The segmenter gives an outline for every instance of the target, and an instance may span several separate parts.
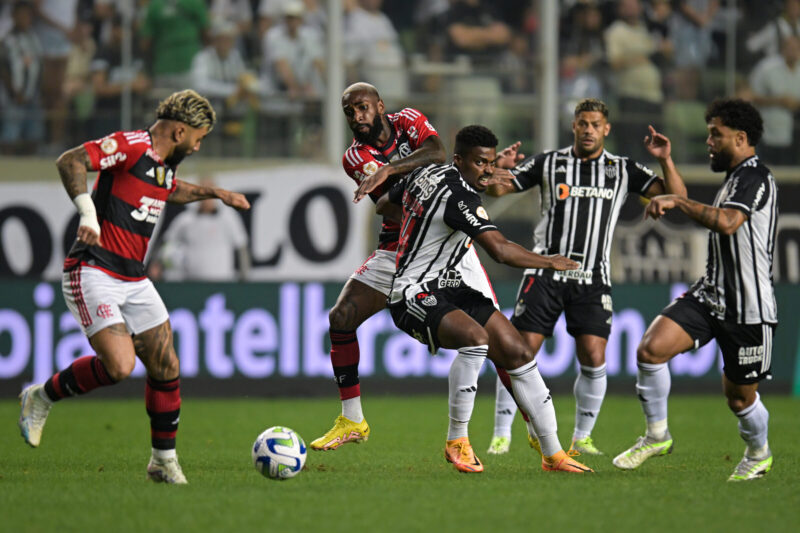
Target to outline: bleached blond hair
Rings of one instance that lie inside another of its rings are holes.
[[[208,100],[195,91],[190,89],[175,92],[159,103],[156,113],[158,119],[173,120],[178,121],[195,128],[199,128],[208,127],[210,132],[216,121],[216,115],[212,106]]]

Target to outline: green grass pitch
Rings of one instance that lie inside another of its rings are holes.
[[[522,421],[515,420],[511,453],[500,457],[485,454],[493,427],[493,397],[480,393],[471,424],[471,439],[487,470],[482,474],[459,474],[442,458],[448,413],[446,396],[396,397],[366,397],[363,404],[373,432],[369,442],[329,452],[309,451],[305,470],[296,478],[280,482],[261,477],[249,460],[251,443],[262,430],[273,425],[291,426],[308,442],[326,430],[338,412],[337,399],[183,399],[178,446],[181,462],[190,484],[182,487],[146,483],[144,470],[149,456],[149,431],[143,401],[80,399],[60,403],[52,411],[39,449],[24,446],[17,429],[18,403],[8,400],[0,401],[0,530],[12,532],[169,531],[401,532],[446,532],[665,531],[682,533],[755,531],[798,531],[800,520],[800,401],[786,397],[764,396],[770,415],[770,443],[776,460],[772,471],[764,479],[746,483],[725,482],[745,449],[722,395],[671,397],[670,428],[676,443],[673,455],[651,459],[635,472],[617,471],[611,464],[611,457],[634,442],[645,424],[635,396],[608,396],[593,436],[608,456],[583,459],[598,472],[592,476],[542,472],[536,453],[527,446]],[[573,397],[555,396],[562,442],[567,447],[573,422]]]

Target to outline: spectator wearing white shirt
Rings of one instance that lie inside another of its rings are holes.
[[[386,14],[381,11],[383,0],[360,0],[353,9],[346,14],[344,21],[345,60],[348,67],[350,80],[362,80],[381,88],[381,96],[386,101],[404,99],[408,92],[408,78],[405,62],[405,57],[396,29]]]
[[[776,55],[780,54],[781,46],[784,39],[791,36],[800,37],[800,0],[785,0],[781,14],[747,39],[746,43],[746,47],[749,52],[756,55],[760,58],[767,56]]]
[[[293,0],[285,4],[283,11],[283,22],[270,28],[265,35],[262,43],[265,77],[274,88],[287,94],[290,99],[315,99],[323,94],[325,68],[324,59],[323,36],[319,30],[303,24],[305,8],[302,2]]]
[[[783,41],[780,55],[766,57],[757,64],[750,76],[751,99],[761,112],[764,121],[763,148],[758,152],[770,165],[800,164],[800,158],[794,145],[795,116],[800,110],[800,37],[788,36]]]
[[[165,280],[230,281],[247,279],[251,262],[248,247],[249,238],[240,215],[234,210],[218,206],[216,200],[203,200],[177,215],[167,229],[158,255]],[[207,178],[200,181],[201,186],[215,187],[213,180]],[[238,269],[236,264],[238,258]]]

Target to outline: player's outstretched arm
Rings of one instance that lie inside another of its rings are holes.
[[[78,240],[90,245],[102,245],[100,237],[100,229],[94,204],[87,188],[87,171],[96,170],[85,147],[81,145],[64,152],[58,159],[56,164],[63,186],[75,205],[80,216],[77,234]]]
[[[250,205],[246,198],[243,194],[215,187],[200,186],[179,180],[175,190],[168,196],[168,202],[176,204],[184,204],[206,199],[212,199],[217,198],[227,205],[242,210],[250,209]]]
[[[496,168],[489,179],[487,185],[486,194],[495,197],[503,196],[507,194],[517,192],[517,190],[513,183],[515,176],[507,168]]]
[[[357,203],[383,183],[391,176],[399,174],[404,175],[419,167],[431,164],[443,164],[446,159],[446,152],[443,143],[437,135],[430,135],[419,148],[406,157],[398,159],[381,167],[373,174],[362,181],[355,193],[354,202]]]
[[[671,143],[668,137],[660,133],[651,125],[648,127],[649,133],[644,139],[645,146],[648,151],[660,164],[664,178],[664,182],[656,181],[650,186],[645,195],[649,198],[667,193],[687,197],[687,191],[684,182],[677,169],[671,157]]]
[[[744,212],[734,208],[718,208],[683,197],[669,194],[653,197],[645,210],[645,216],[657,219],[664,215],[669,209],[678,208],[688,216],[708,229],[724,235],[732,235],[748,218]]]
[[[580,265],[576,262],[560,255],[541,255],[528,250],[517,244],[506,239],[502,233],[496,230],[490,230],[479,234],[475,239],[489,254],[496,262],[519,268],[546,268],[560,271],[577,269]]]

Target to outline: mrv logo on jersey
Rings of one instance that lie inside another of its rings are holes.
[[[584,198],[599,198],[607,200],[613,199],[614,189],[608,188],[585,186],[570,186],[566,184],[558,184],[557,189],[557,196],[559,200],[564,200],[569,197]]]

